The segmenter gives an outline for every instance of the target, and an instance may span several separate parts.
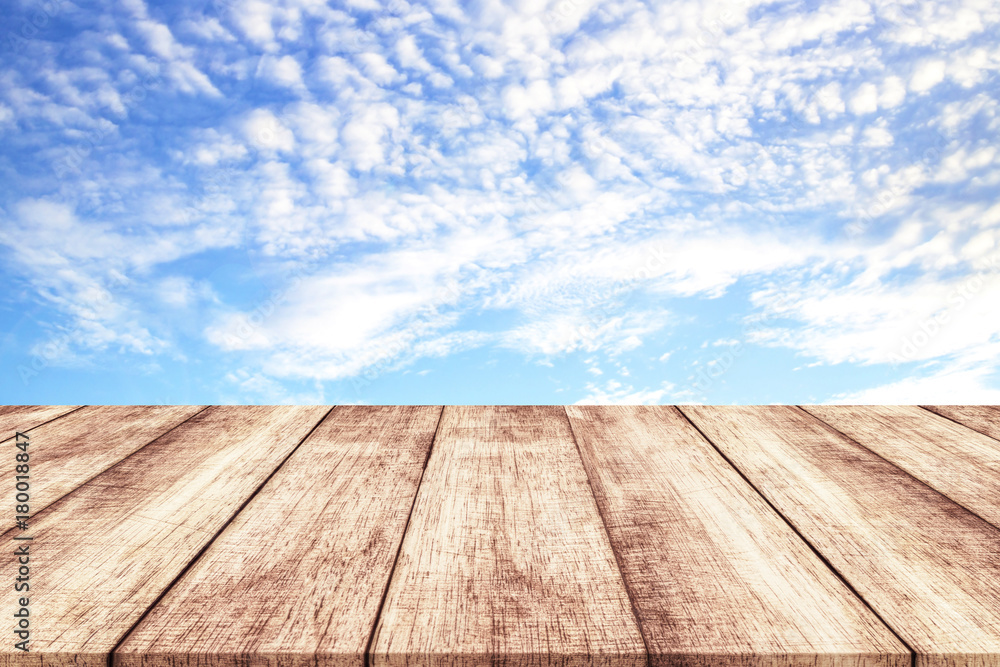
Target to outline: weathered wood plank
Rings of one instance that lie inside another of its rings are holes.
[[[786,406],[681,407],[683,411],[908,644],[917,651],[917,665],[995,667],[1000,664],[1000,531],[887,461],[799,409]]]
[[[209,408],[55,502],[32,519],[30,603],[33,624],[29,654],[15,651],[11,641],[0,646],[0,664],[106,667],[109,652],[159,596],[328,411],[326,407],[237,406]],[[11,554],[21,544],[11,539],[21,531],[10,530],[1,538]],[[3,596],[2,607],[5,618],[12,618],[13,596]]]
[[[34,514],[153,440],[204,409],[204,406],[88,406],[32,430],[29,448],[32,483],[30,505]],[[3,474],[0,478],[0,498],[13,498],[15,491],[15,461],[11,455],[3,460]],[[14,516],[8,516],[4,529],[14,525]]]
[[[927,405],[922,407],[1000,441],[1000,406],[972,405],[963,406],[953,405],[939,405],[933,406]]]
[[[78,409],[80,406],[45,405],[27,406],[6,405],[0,407],[0,442],[14,438],[17,431],[25,432],[46,422],[60,417]]]
[[[919,479],[996,526],[1000,528],[1000,442],[973,430],[915,406],[815,406],[802,407],[808,412]]]
[[[573,407],[567,408],[594,491],[636,610],[653,665],[788,665],[876,665],[911,666],[911,652],[823,562],[791,528],[673,406]]]
[[[345,406],[339,407],[318,427],[116,650],[113,663],[122,667],[238,666],[363,665],[365,653],[441,413],[441,407],[377,407]]]
[[[644,645],[563,409],[559,407],[447,406],[418,495],[373,641],[371,659],[374,665],[452,665],[473,666],[608,665],[639,667],[645,664]]]

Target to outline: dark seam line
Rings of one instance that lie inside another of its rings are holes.
[[[259,493],[287,461],[325,420],[336,406],[332,406],[322,417],[281,461],[275,468],[225,522],[206,544],[187,562],[180,572],[161,592],[140,616],[134,624],[126,631],[107,654],[107,667],[115,667],[114,659],[116,652],[129,636],[143,621],[170,591],[200,559],[204,554],[233,521]]]
[[[621,557],[608,528],[606,519],[598,501],[591,478],[590,472],[582,453],[572,420],[569,416],[566,406],[561,406],[565,417],[570,429],[571,435],[586,476],[591,495],[600,518],[618,569],[621,581],[627,595],[637,628],[644,645],[645,661],[647,667],[651,665],[652,660],[647,639],[636,604],[629,586],[625,578],[624,570]]]
[[[923,405],[918,405],[917,407],[926,411],[933,415],[947,420],[967,429],[985,436],[993,440],[1000,442],[1000,439],[971,426],[946,415],[937,412]],[[991,406],[977,406],[980,407],[993,407]]]
[[[404,528],[399,541],[396,554],[384,587],[374,618],[374,622],[363,653],[363,667],[371,667],[371,658],[370,654],[374,639],[379,627],[384,606],[387,598],[389,586],[391,585],[407,534],[417,498],[421,490],[424,474],[428,466],[432,451],[437,440],[446,406],[442,406],[436,427],[424,461]]]
[[[103,470],[99,471],[72,489],[62,496],[54,500],[44,507],[31,515],[31,519],[34,519],[63,501],[63,500],[76,493],[96,478],[116,467],[126,460],[142,451],[147,447],[168,434],[186,423],[206,410],[210,406],[203,406],[202,409],[168,429],[145,444],[136,449],[109,466]],[[14,526],[0,535],[0,539],[6,539],[6,534],[18,527]]]
[[[27,433],[62,418],[74,413],[84,408],[92,406],[82,405],[63,413],[62,413],[43,422],[36,424],[20,432]],[[15,440],[17,436],[16,435],[0,441],[0,446],[10,440]]]
[[[723,452],[680,407],[676,406],[677,410],[687,421],[747,483],[764,501],[795,533],[810,549],[844,584],[899,641],[910,651],[911,667],[916,667],[916,650],[897,633],[895,629],[874,609],[846,578],[797,528],[753,483]]]
[[[834,433],[861,447],[895,468],[925,487],[968,512],[994,529],[1000,529],[1000,526],[995,525],[958,501],[951,498],[946,494],[915,475],[915,474],[887,459],[880,454],[833,426],[820,419],[800,406],[792,406],[802,411],[802,412],[818,422],[824,427]]]

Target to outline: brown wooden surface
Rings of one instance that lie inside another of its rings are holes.
[[[638,667],[645,664],[644,646],[616,562],[562,407],[446,407],[373,640],[371,660],[374,665],[616,665]]]
[[[41,405],[43,406],[0,406],[0,442],[14,438],[17,431],[24,432],[78,409],[80,406]]]
[[[31,430],[29,450],[32,475],[30,513],[35,514],[88,480],[201,411],[205,406],[87,406]],[[3,475],[0,479],[0,498],[13,498],[15,493],[15,459],[11,456],[4,458]],[[4,529],[14,526],[14,516],[9,516]]]
[[[115,664],[120,666],[363,665],[364,654],[402,537],[441,412],[441,407],[370,407],[347,406],[335,408],[193,566],[125,640],[115,654]]]
[[[920,667],[1000,667],[1000,530],[969,510],[992,516],[998,441],[987,437],[994,409],[979,406],[847,408],[807,407],[833,425],[796,407],[568,407],[557,407],[274,407],[85,407],[0,407],[0,417],[31,426],[32,515],[28,531],[6,531],[8,593],[0,598],[0,614],[11,620],[0,666],[107,667],[110,650],[119,667],[388,667],[446,665],[477,667],[620,667],[907,666],[907,647],[915,648]],[[13,624],[16,537],[31,537],[31,652],[14,651]],[[13,517],[10,469],[0,484]]]
[[[980,433],[916,406],[803,406],[805,410],[988,521],[1000,528],[1000,442]]]
[[[326,407],[211,407],[73,491],[33,518],[29,532],[33,537],[31,604],[33,621],[30,654],[15,652],[12,639],[0,646],[0,662],[7,664],[106,667],[110,651],[187,565],[330,409]],[[3,599],[4,618],[12,618],[14,601],[9,593]],[[14,529],[3,535],[4,547],[14,553]]]
[[[964,665],[984,667],[1000,663],[1000,531],[902,470],[830,428],[798,408],[784,406],[720,407],[682,406],[682,410],[857,591],[917,653],[917,665]]]
[[[681,661],[686,665],[887,665],[910,667],[911,653],[674,407],[574,407],[567,409],[600,508],[638,616],[653,665],[671,665]]]
[[[980,405],[972,406],[946,405],[928,406],[921,407],[957,422],[1000,441],[1000,406],[991,406]]]

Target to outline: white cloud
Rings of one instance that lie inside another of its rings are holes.
[[[926,59],[917,64],[911,77],[909,84],[909,89],[914,92],[921,93],[928,91],[943,81],[945,73],[945,61],[938,59]]]
[[[37,242],[30,279],[69,321],[94,321],[93,341],[113,340],[118,322],[150,329],[148,311],[210,302],[212,317],[195,325],[220,349],[245,354],[256,370],[232,384],[269,392],[267,378],[346,377],[375,365],[386,371],[415,359],[486,344],[538,357],[592,353],[604,371],[627,362],[632,378],[665,346],[679,365],[685,352],[665,340],[682,319],[675,305],[721,327],[746,289],[776,309],[775,293],[799,298],[756,341],[832,363],[885,364],[903,343],[997,243],[998,210],[982,204],[1000,183],[995,150],[1000,111],[989,81],[1000,59],[989,35],[1000,17],[983,7],[879,6],[853,0],[764,11],[717,3],[617,4],[583,1],[532,6],[352,2],[335,7],[311,0],[240,0],[214,17],[148,11],[140,0],[99,16],[107,34],[67,37],[68,53],[87,53],[72,67],[41,51],[38,81],[13,68],[1,71],[0,124],[14,152],[30,145],[43,166],[30,181],[17,175],[11,191],[49,193],[36,200],[2,202],[12,215],[4,243]],[[275,308],[297,331],[287,331],[268,318],[244,339],[232,335],[254,312],[225,304],[244,301],[237,290],[214,301],[195,292],[197,281],[164,264],[205,250],[237,247],[268,277],[308,266],[308,277]],[[974,337],[990,341],[996,330],[988,313],[970,302],[962,326],[944,329],[913,355],[915,364],[970,357]],[[136,294],[97,314],[73,310],[106,287],[105,267],[141,278],[144,306]],[[448,279],[462,282],[461,294],[427,318],[419,314]],[[666,396],[664,390],[601,385],[593,396]],[[149,104],[128,96],[158,64]],[[170,344],[131,331],[128,345],[150,352]],[[464,318],[502,322],[489,331],[470,330]],[[45,177],[46,160],[60,164],[60,179]],[[855,236],[841,228],[860,220]],[[709,339],[734,340],[721,330]]]
[[[215,130],[208,130],[201,134],[201,143],[194,146],[181,157],[183,161],[205,166],[214,166],[221,162],[243,159],[248,153],[246,146],[238,142],[231,135],[221,133]]]
[[[1000,257],[994,255],[983,258],[976,272],[956,277],[928,277],[906,284],[879,281],[874,275],[862,274],[846,285],[824,285],[815,283],[806,288],[759,296],[759,304],[774,304],[782,295],[780,313],[801,323],[796,329],[776,325],[763,327],[755,333],[754,342],[790,347],[829,363],[886,364],[900,367],[904,364],[947,358],[967,359],[979,356],[985,344],[1000,335],[996,318],[991,315],[992,304],[1000,298]],[[886,244],[879,250],[886,253],[879,271],[884,275],[893,271],[894,266],[908,266],[915,262],[928,262],[939,256],[951,254],[950,244],[940,242],[940,238],[914,243],[904,250],[899,242]],[[940,267],[945,270],[957,260]]]
[[[277,85],[298,90],[305,90],[302,75],[302,69],[296,59],[289,55],[278,57],[266,55],[261,58],[258,68],[260,77]]]
[[[191,47],[181,45],[174,37],[169,27],[150,18],[145,3],[140,0],[134,0],[125,4],[133,16],[133,28],[142,35],[146,44],[153,55],[164,63],[163,70],[156,75],[165,76],[181,91],[189,94],[202,93],[214,97],[220,97],[221,93],[212,83],[209,77],[193,65],[194,51]],[[120,41],[116,44],[120,48],[127,48],[127,43],[123,45]]]
[[[608,404],[627,405],[661,405],[674,388],[673,384],[666,382],[658,389],[645,388],[637,390],[632,385],[625,385],[615,380],[610,380],[602,387],[593,383],[586,383],[588,395],[574,403],[578,405],[604,405]]]
[[[240,313],[228,313],[218,316],[216,322],[206,328],[204,333],[207,341],[225,352],[244,350],[264,349],[272,345],[270,340],[260,326],[263,316],[263,311],[256,310],[248,315]]]
[[[274,49],[273,41],[275,36],[271,24],[273,12],[270,5],[262,0],[244,0],[233,6],[230,15],[244,35],[254,42]]]
[[[162,336],[154,335],[142,321],[147,316],[142,298],[142,288],[130,275],[144,275],[156,266],[211,248],[226,247],[234,241],[231,233],[198,225],[186,225],[175,230],[125,234],[106,224],[81,221],[68,204],[44,199],[23,199],[15,204],[13,218],[3,231],[0,241],[19,250],[12,263],[20,267],[22,276],[31,282],[53,309],[50,335],[32,348],[51,363],[74,363],[89,352],[106,350],[111,346],[146,355],[165,350],[170,346]],[[162,285],[156,289],[163,296]]]
[[[341,133],[345,155],[353,164],[356,169],[366,171],[385,164],[388,134],[399,126],[399,115],[395,107],[382,103],[367,106],[357,111],[344,127]]]
[[[360,54],[359,58],[360,68],[370,80],[379,85],[384,85],[393,83],[400,79],[401,75],[395,70],[381,54],[371,52]]]
[[[321,159],[315,159],[306,163],[306,167],[314,176],[314,189],[322,197],[327,200],[338,200],[352,195],[356,189],[354,182],[349,173],[342,165]]]
[[[157,288],[157,295],[163,303],[173,308],[182,309],[188,308],[203,300],[216,300],[216,296],[210,285],[204,282],[194,280],[190,277],[173,275],[161,280]]]
[[[282,120],[294,129],[294,134],[302,144],[297,154],[308,159],[315,156],[328,157],[335,156],[340,148],[338,142],[339,132],[338,128],[341,122],[341,114],[337,109],[309,102],[301,102],[284,108]]]
[[[862,133],[864,145],[872,147],[887,147],[893,145],[894,139],[892,135],[886,128],[878,126],[869,126]]]
[[[400,249],[352,267],[336,268],[301,277],[298,282],[276,291],[250,311],[241,313],[224,312],[205,333],[209,341],[227,350],[267,350],[264,366],[269,374],[285,377],[309,377],[337,379],[365,372],[384,372],[421,357],[438,356],[485,343],[491,335],[472,331],[441,332],[443,328],[455,325],[454,309],[461,301],[463,286],[458,280],[460,267],[491,252],[493,245],[489,229],[474,233],[460,233],[441,246]]]
[[[610,314],[599,306],[591,309],[538,318],[529,323],[512,329],[505,333],[502,344],[527,354],[556,355],[578,351],[591,352],[603,350],[613,355],[639,347],[642,343],[642,336],[658,331],[667,325],[668,314],[660,311],[632,312],[620,314]]]
[[[485,77],[491,79],[495,79],[501,77],[504,72],[504,67],[501,61],[483,54],[478,54],[472,60],[472,66],[476,72]]]
[[[1000,404],[1000,390],[996,386],[995,368],[983,367],[970,369],[944,369],[928,375],[910,378],[866,389],[836,395],[827,402],[837,404],[937,405],[968,404]]]
[[[834,81],[822,87],[817,93],[817,99],[820,107],[831,114],[843,113],[845,109],[845,105],[841,95],[841,88],[839,82]]]
[[[546,80],[540,79],[532,82],[526,86],[516,85],[508,86],[503,92],[503,103],[506,114],[513,119],[520,119],[530,115],[544,113],[554,108],[554,99],[550,85]]]
[[[397,41],[395,46],[396,52],[396,56],[401,66],[405,68],[423,71],[430,71],[434,68],[426,60],[413,35],[406,35]]]
[[[875,112],[878,108],[878,90],[874,83],[866,82],[856,89],[850,100],[850,106],[851,112],[857,115],[862,115]]]
[[[295,145],[294,135],[272,112],[266,109],[258,109],[251,112],[243,119],[242,126],[243,135],[252,147],[262,151],[278,151],[289,152],[293,150]]]
[[[879,104],[886,108],[893,108],[898,106],[905,100],[906,94],[906,86],[902,78],[898,76],[890,76],[883,80],[879,94]]]

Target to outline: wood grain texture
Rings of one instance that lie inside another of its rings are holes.
[[[967,406],[951,405],[941,405],[933,406],[927,405],[922,407],[1000,441],[1000,406],[972,405]]]
[[[1000,531],[888,462],[797,408],[785,406],[681,407],[683,411],[740,470],[917,653],[917,665],[985,667],[1000,666]]]
[[[32,577],[30,595],[33,624],[30,654],[14,650],[12,641],[0,645],[0,664],[106,667],[109,652],[167,587],[327,412],[327,407],[212,406],[94,478],[32,518]],[[12,595],[2,599],[4,617],[12,618]],[[4,546],[14,553],[14,530],[3,535]]]
[[[204,406],[87,406],[32,430],[29,448],[32,482],[31,493],[31,507],[34,514],[153,440],[202,410]],[[13,456],[4,458],[3,474],[0,478],[0,498],[13,498],[15,491],[15,462]],[[8,516],[4,530],[14,525],[14,516]]]
[[[816,406],[802,407],[808,412],[919,479],[994,525],[1000,528],[1000,442],[973,430],[915,406]]]
[[[117,649],[113,660],[119,667],[225,667],[271,665],[361,666],[441,413],[441,407],[378,407],[342,406],[332,412]]]
[[[639,667],[645,664],[644,645],[564,411],[562,407],[494,407],[446,406],[372,643],[371,660],[374,665],[449,665],[476,666],[607,665]]]
[[[8,405],[0,407],[0,442],[14,438],[17,431],[24,432],[48,421],[54,419],[78,409],[81,406],[42,405],[38,406],[21,406]]]
[[[671,406],[575,407],[567,409],[599,507],[618,557],[654,665],[757,666],[886,665],[909,667],[912,654],[713,447]]]

